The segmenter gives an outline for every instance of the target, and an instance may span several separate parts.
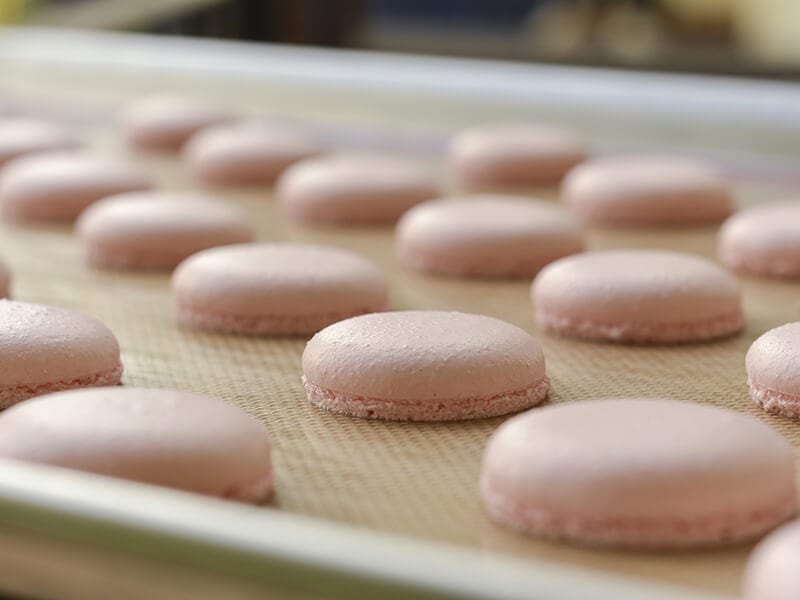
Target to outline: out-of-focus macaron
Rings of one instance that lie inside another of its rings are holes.
[[[621,250],[583,253],[557,260],[544,268],[532,283],[532,295],[537,325],[542,329],[570,337],[632,343],[672,343],[698,341],[728,336],[741,330],[745,324],[740,290],[736,278],[706,258],[683,253],[654,250]]]
[[[254,503],[265,501],[272,493],[272,469],[268,434],[260,422],[237,407],[201,394],[162,389],[107,387],[54,393],[21,403],[0,414],[0,457],[50,465],[173,488],[228,499]]]
[[[127,144],[134,148],[141,150],[171,153],[177,152],[192,135],[203,128],[232,120],[234,116],[232,112],[203,98],[173,94],[157,94],[137,99],[124,108],[122,115],[122,135]]]
[[[405,157],[354,155],[333,155],[304,160],[290,167],[277,181],[276,193],[286,214],[295,221],[310,224],[393,224],[408,208],[439,195],[438,176],[432,168],[423,162]]]
[[[720,260],[728,267],[743,273],[771,277],[800,278],[800,200],[762,204],[736,213],[725,222],[719,232],[718,253]]]
[[[53,152],[33,155],[17,159],[5,166],[0,174],[0,209],[5,220],[20,222],[72,222],[88,206],[101,198],[120,193],[143,190],[153,187],[153,178],[133,162],[79,152]]]
[[[796,513],[795,462],[793,448],[783,437],[760,420],[733,411],[690,402],[663,399],[629,398],[625,399],[596,399],[552,406],[525,413],[506,422],[491,437],[484,455],[480,489],[486,511],[496,522],[530,535],[592,545],[671,548],[721,545],[756,539]]]
[[[233,123],[207,128],[193,136],[184,149],[185,162],[191,174],[199,180],[212,185],[246,185],[271,184],[289,166],[303,159],[323,153],[325,149],[322,140],[306,129],[296,126],[255,121]]]
[[[527,198],[508,196],[477,195],[472,196],[445,198],[419,204],[405,213],[398,224],[396,232],[396,253],[405,265],[416,270],[436,274],[482,277],[519,277],[532,276],[547,264],[559,258],[582,251],[585,247],[584,238],[580,225],[560,208],[548,203]]]
[[[99,267],[134,269],[171,269],[192,254],[213,247],[254,241],[255,234],[245,214],[238,208],[209,196],[169,191],[150,191],[120,194],[103,199],[86,209],[77,221],[76,228],[84,248],[85,256],[91,265]]]
[[[0,165],[19,157],[40,152],[59,150],[69,150],[78,148],[81,144],[80,139],[66,128],[56,123],[28,118],[2,117],[0,121]]]
[[[563,182],[560,193],[561,200],[577,215],[591,223],[602,225],[651,226],[695,225],[722,222],[734,209],[732,189],[726,179],[712,167],[700,161],[679,157],[634,155],[597,158],[580,164],[570,171]]]
[[[381,271],[369,261],[357,254],[333,247],[287,243],[243,244],[209,249],[193,255],[179,265],[173,276],[172,285],[178,323],[192,328],[252,335],[306,335],[311,334],[336,321],[357,315],[386,309],[388,304],[387,286]]]
[[[795,600],[800,597],[800,572],[797,568],[797,560],[800,555],[800,521],[796,520],[778,529],[757,545],[749,557],[744,579],[742,600]]]
[[[465,130],[455,135],[450,141],[447,152],[448,168],[457,185],[465,189],[489,187],[493,185],[504,187],[531,186],[558,183],[568,170],[588,157],[588,151],[584,142],[571,131],[551,126],[526,123],[511,123],[475,127]]]

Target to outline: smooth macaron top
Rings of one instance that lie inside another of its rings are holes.
[[[135,100],[124,109],[122,115],[122,135],[131,146],[142,149],[176,152],[190,136],[202,128],[232,120],[231,112],[201,98],[170,94],[156,94]]]
[[[54,150],[65,150],[77,148],[80,144],[79,139],[63,127],[55,123],[27,118],[0,117],[0,164],[21,156],[38,152]]]
[[[202,194],[168,191],[149,191],[145,192],[133,192],[111,196],[92,205],[82,213],[76,224],[77,231],[90,252],[100,254],[95,258],[128,256],[134,264],[139,258],[146,263],[177,258],[182,259],[193,253],[213,246],[252,241],[254,232],[244,213],[234,206]]]
[[[438,196],[438,179],[434,170],[422,162],[402,157],[354,155],[334,155],[307,159],[288,168],[278,180],[276,191],[284,209],[289,216],[300,221],[342,223],[374,223],[395,222],[409,207]]]
[[[793,322],[778,327],[766,332],[753,342],[746,355],[746,370],[751,384],[783,394],[800,397],[800,322]]]
[[[189,170],[198,178],[209,183],[223,184],[271,183],[290,165],[302,159],[321,154],[325,148],[321,140],[304,128],[282,124],[255,121],[224,124],[206,128],[193,136],[184,149],[183,154]]]
[[[509,323],[483,315],[438,311],[399,311],[363,315],[334,323],[316,334],[308,343],[303,354],[303,374],[307,382],[337,393],[391,400],[442,400],[481,397],[520,390],[540,382],[545,376],[545,360],[540,346],[527,332]]]
[[[719,233],[718,253],[721,260],[730,267],[752,272],[781,276],[800,276],[800,201],[785,201],[762,204],[740,211],[730,217],[723,225]]]
[[[75,390],[46,395],[19,404],[0,414],[0,456],[81,470],[218,496],[236,496],[239,491],[271,478],[270,445],[268,434],[260,422],[237,407],[204,395],[173,390],[120,387]]]
[[[588,152],[584,142],[571,131],[549,126],[521,123],[474,127],[456,134],[450,141],[447,152],[449,168],[458,180],[468,183],[490,183],[518,185],[558,182],[569,169],[587,158]]]
[[[567,257],[554,262],[544,268],[533,282],[532,294],[536,311],[601,323],[681,323],[741,315],[741,296],[737,280],[722,268],[702,257],[677,252],[656,250],[619,250],[589,252]]]
[[[797,561],[800,554],[800,521],[795,521],[778,529],[761,542],[750,555],[744,578],[742,600],[795,600],[800,597],[800,571],[797,567]]]
[[[411,264],[450,260],[454,270],[461,266],[467,269],[472,265],[510,272],[533,267],[540,268],[550,260],[584,250],[584,240],[581,227],[571,216],[549,203],[521,197],[497,195],[476,195],[439,199],[417,205],[404,214],[397,226],[396,236],[398,253]]]
[[[205,312],[244,317],[249,316],[305,316],[311,314],[348,312],[357,307],[385,306],[387,299],[387,287],[381,271],[370,261],[353,252],[332,247],[304,244],[274,243],[270,244],[240,244],[209,249],[193,255],[179,265],[174,274],[172,284],[177,304],[189,308],[195,307]]]
[[[115,335],[100,321],[83,313],[63,308],[8,300],[0,300],[0,363],[3,367],[0,377],[0,386],[6,387],[25,385],[34,386],[91,376],[114,370],[120,367],[120,349]]]
[[[540,511],[564,521],[575,519],[587,523],[639,522],[642,528],[670,521],[694,522],[732,520],[732,524],[760,514],[782,513],[794,509],[795,489],[794,477],[795,461],[792,445],[760,420],[729,410],[689,402],[640,398],[592,400],[541,408],[508,420],[495,432],[486,449],[480,486],[486,498],[504,499],[507,506],[516,506],[522,511]]]
[[[603,157],[584,162],[570,171],[563,181],[560,194],[562,200],[577,214],[589,221],[604,224],[641,225],[662,225],[697,224],[719,222],[726,218],[733,210],[732,192],[728,183],[714,168],[702,162],[686,158],[663,156],[633,155]]]
[[[49,152],[20,158],[6,165],[0,175],[0,198],[3,214],[11,219],[30,220],[71,220],[76,218],[85,207],[103,197],[114,194],[151,188],[153,184],[151,177],[133,162],[80,152]]]

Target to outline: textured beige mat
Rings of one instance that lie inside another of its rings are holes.
[[[679,583],[705,590],[735,593],[748,547],[692,553],[643,554],[596,551],[529,540],[497,528],[483,515],[475,489],[484,442],[503,419],[443,424],[403,424],[358,420],[318,411],[306,403],[300,381],[300,358],[305,341],[297,339],[259,339],[183,331],[174,326],[167,275],[96,272],[83,265],[77,242],[68,228],[22,229],[1,226],[0,253],[15,273],[14,292],[17,299],[58,304],[82,309],[102,319],[118,334],[123,351],[125,385],[174,387],[216,395],[237,404],[264,421],[273,437],[278,499],[272,508],[380,530],[638,577]],[[331,243],[362,252],[381,264],[390,279],[393,305],[398,309],[449,309],[484,313],[510,321],[530,331],[543,344],[552,381],[551,403],[617,396],[665,396],[723,406],[761,416],[800,447],[800,424],[760,414],[748,404],[743,361],[749,343],[769,327],[800,318],[800,284],[743,280],[749,324],[744,334],[729,340],[689,346],[631,347],[570,341],[542,335],[533,327],[527,282],[481,282],[419,276],[402,270],[393,258],[391,229],[306,230],[286,225],[267,191],[231,191],[223,195],[249,212],[263,240],[288,239]],[[714,229],[679,231],[626,232],[590,231],[592,248],[651,246],[714,254]],[[168,160],[148,160],[168,188],[190,186],[175,164]],[[749,202],[774,193],[749,186],[740,196]]]
[[[85,310],[104,320],[120,337],[126,369],[124,383],[131,385],[174,387],[210,393],[234,402],[265,421],[273,437],[278,478],[277,508],[389,531],[599,569],[693,585],[710,590],[734,592],[747,548],[687,554],[644,554],[601,552],[527,540],[494,527],[481,512],[476,489],[482,446],[501,419],[449,424],[398,424],[351,419],[322,412],[305,403],[299,373],[303,339],[270,340],[188,332],[177,329],[173,323],[167,275],[94,272],[83,265],[77,242],[68,229],[4,229],[0,233],[0,249],[14,270],[16,298],[60,304]],[[747,402],[743,357],[750,341],[771,326],[800,317],[800,285],[744,280],[749,325],[742,337],[694,346],[631,347],[575,342],[542,335],[532,325],[527,282],[478,282],[422,277],[405,272],[394,262],[390,230],[301,231],[284,225],[273,201],[264,192],[226,193],[232,202],[242,205],[259,225],[261,239],[296,239],[338,244],[366,253],[382,265],[390,277],[394,308],[451,309],[484,313],[507,320],[531,331],[543,343],[553,384],[550,403],[613,396],[665,396],[710,403],[759,414]],[[713,247],[713,230],[675,234],[654,232],[645,236],[625,233],[591,232],[592,247],[650,245],[709,252]],[[783,418],[765,418],[795,443],[800,445],[800,426]]]

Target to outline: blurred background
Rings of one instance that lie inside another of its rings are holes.
[[[401,0],[0,0],[0,23],[116,30],[377,50],[667,71],[794,79],[800,76],[800,0],[432,0],[425,2]]]

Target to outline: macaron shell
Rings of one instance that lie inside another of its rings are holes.
[[[211,249],[196,254],[179,265],[173,276],[173,290],[179,318],[188,324],[202,325],[205,316],[209,325],[217,324],[232,331],[269,333],[270,325],[279,328],[275,333],[297,334],[315,331],[339,319],[376,310],[384,310],[388,303],[386,283],[380,270],[369,261],[354,253],[330,247],[289,243],[283,244],[243,244]],[[259,323],[263,318],[265,325],[261,330]]]
[[[146,150],[169,152],[177,152],[191,136],[202,128],[226,122],[232,119],[232,115],[229,111],[200,99],[172,94],[159,94],[138,99],[123,110],[122,121],[122,134],[128,144],[135,148]]]
[[[74,149],[80,146],[80,140],[68,130],[57,124],[46,121],[17,117],[5,117],[0,119],[0,166],[11,160],[25,155],[39,152]]]
[[[577,337],[598,338],[622,341],[686,341],[732,334],[744,326],[739,287],[735,278],[713,263],[701,257],[675,252],[648,250],[624,250],[585,253],[560,259],[545,267],[533,282],[532,292],[537,322],[541,327]]]
[[[52,391],[92,385],[113,385],[119,382],[122,370],[119,345],[114,335],[103,323],[83,313],[56,307],[5,300],[0,300],[0,362],[4,365],[0,378],[0,405],[5,406],[23,399]]]
[[[548,203],[526,198],[507,196],[478,195],[435,200],[421,204],[409,210],[398,223],[396,234],[397,253],[404,264],[418,270],[434,273],[485,276],[527,276],[535,274],[546,264],[558,258],[584,250],[584,240],[580,226],[570,217]]]
[[[800,419],[800,322],[786,324],[768,331],[753,342],[746,355],[746,368],[751,395],[754,401],[768,411]]]
[[[583,142],[569,131],[551,127],[523,124],[502,124],[465,130],[452,138],[448,148],[448,164],[450,170],[461,183],[513,185],[552,183],[559,181],[570,168],[586,159],[588,152]]]
[[[80,470],[221,497],[251,501],[263,500],[270,495],[272,475],[269,438],[261,423],[241,410],[222,401],[197,394],[170,390],[131,388],[94,388],[90,390],[75,390],[40,397],[18,405],[0,415],[0,456]]]
[[[529,533],[583,543],[642,546],[686,546],[724,543],[754,538],[790,517],[795,512],[794,457],[791,445],[761,421],[735,412],[693,403],[653,399],[594,400],[550,407],[522,414],[501,426],[491,439],[485,453],[480,488],[489,513],[502,523]]]
[[[730,217],[723,225],[719,234],[718,254],[721,261],[732,269],[747,273],[777,277],[800,278],[800,201],[789,201],[764,204],[741,211]]]
[[[414,160],[392,157],[343,155],[314,158],[302,161],[289,168],[279,179],[276,186],[276,193],[286,214],[294,220],[306,223],[350,224],[393,223],[407,210],[415,205],[438,196],[438,183],[436,173],[425,164]]]
[[[171,192],[132,192],[109,197],[94,204],[82,213],[76,226],[89,262],[96,266],[128,268],[172,268],[192,254],[212,247],[253,241],[255,234],[244,213],[235,207],[209,197],[194,194]]]
[[[711,167],[701,162],[675,157],[643,156],[613,156],[593,159],[574,167],[564,179],[560,194],[562,201],[578,215],[593,223],[614,225],[667,225],[712,223],[721,222],[733,212],[732,194],[728,183]]]
[[[428,311],[400,311],[365,315],[338,322],[317,333],[308,343],[303,354],[303,372],[306,382],[341,394],[392,400],[436,401],[478,397],[487,398],[501,393],[518,391],[540,383],[545,377],[545,362],[542,350],[533,338],[523,330],[503,321],[485,316],[454,312]]]
[[[800,554],[800,521],[795,521],[782,527],[763,540],[750,555],[745,573],[742,600],[796,600],[800,595],[800,572],[797,568],[797,558]]]
[[[119,193],[149,189],[154,184],[149,175],[132,163],[82,153],[66,152],[53,152],[20,158],[6,165],[0,175],[0,198],[4,218],[14,221],[72,221],[88,206],[101,198]]]
[[[300,160],[320,154],[324,151],[324,144],[309,132],[300,128],[262,123],[238,123],[207,128],[192,137],[184,150],[184,158],[188,168],[195,177],[207,183],[218,185],[268,184],[273,182],[290,165]]]

